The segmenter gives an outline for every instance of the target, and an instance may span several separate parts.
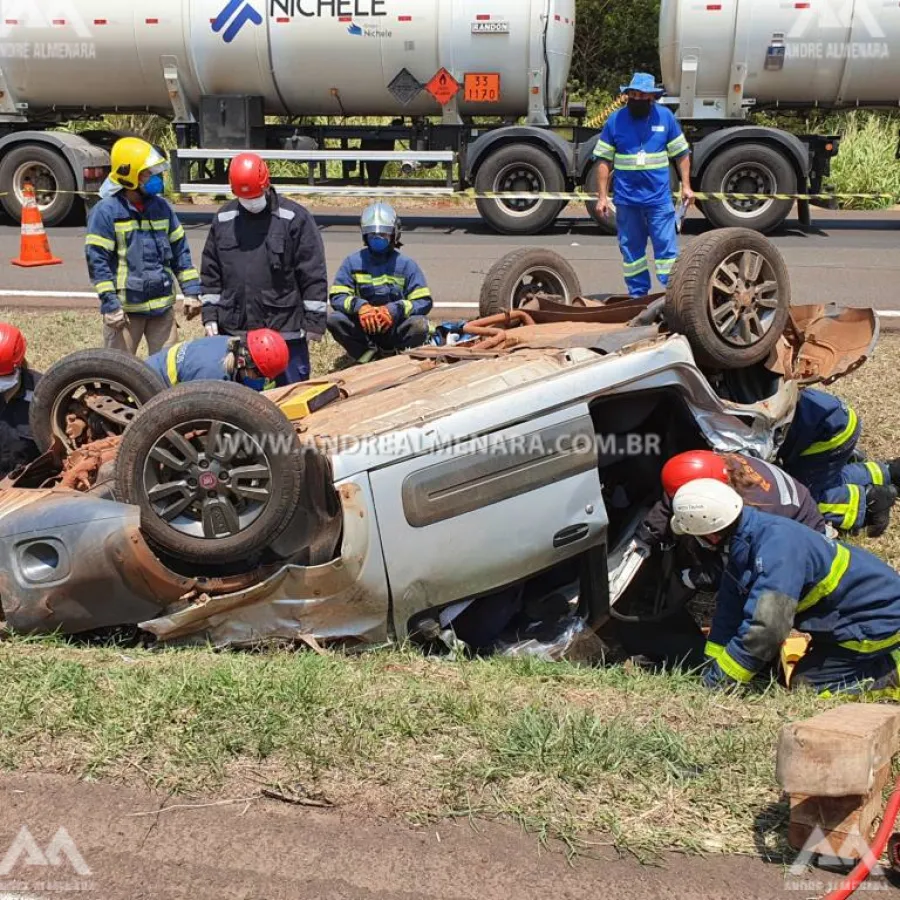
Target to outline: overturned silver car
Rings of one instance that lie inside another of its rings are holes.
[[[609,295],[562,298],[517,290],[498,312],[466,326],[467,342],[449,347],[430,347],[262,395],[228,383],[194,383],[156,393],[119,372],[103,377],[74,374],[48,382],[55,392],[42,427],[47,453],[0,486],[0,603],[7,628],[17,632],[74,634],[132,625],[150,639],[241,646],[276,640],[370,646],[408,638],[433,642],[450,624],[470,647],[571,646],[570,636],[592,633],[631,592],[646,590],[648,582],[623,566],[635,529],[659,496],[661,467],[673,454],[703,446],[773,458],[792,418],[801,385],[833,381],[869,357],[879,334],[873,310],[790,306],[789,284],[778,251],[754,232],[731,229],[711,234],[690,246],[666,295],[635,300]]]

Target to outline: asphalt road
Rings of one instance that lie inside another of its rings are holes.
[[[615,238],[600,235],[592,223],[573,206],[573,217],[562,219],[549,234],[522,238],[500,236],[488,229],[474,213],[425,209],[406,211],[398,204],[404,224],[406,250],[420,262],[436,296],[438,315],[445,318],[472,316],[476,313],[480,288],[487,270],[506,252],[524,246],[552,248],[571,262],[578,273],[585,293],[622,291],[621,261]],[[806,231],[793,224],[772,238],[788,260],[795,303],[832,302],[873,306],[882,311],[900,311],[897,285],[900,272],[900,212],[856,213],[815,210],[814,227]],[[83,258],[83,226],[50,229],[51,250],[65,261],[62,266],[24,270],[7,264],[0,284],[0,305],[94,307],[91,291]],[[361,245],[357,226],[359,210],[313,208],[325,239],[330,276],[334,274],[343,258]],[[214,207],[184,207],[179,209],[198,265]],[[0,221],[0,260],[10,260],[19,253],[19,227]],[[708,229],[705,221],[698,217],[687,221],[683,242],[689,242]]]

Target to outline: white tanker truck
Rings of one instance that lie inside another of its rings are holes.
[[[592,155],[597,132],[584,126],[585,108],[567,104],[566,92],[575,35],[575,0],[154,0],[0,0],[0,190],[5,210],[18,220],[26,181],[35,184],[45,222],[54,226],[70,215],[78,192],[96,191],[109,170],[108,149],[119,135],[101,130],[71,132],[60,127],[115,112],[153,112],[171,119],[178,149],[172,152],[176,187],[181,193],[227,193],[227,159],[248,148],[296,164],[279,184],[289,192],[357,190],[362,187],[406,194],[474,188],[479,192],[558,192],[596,185]],[[900,99],[900,6],[869,0],[661,0],[660,53],[664,81],[693,145],[693,186],[707,192],[790,193],[821,190],[838,137],[801,137],[747,123],[753,107],[897,106]],[[565,200],[478,200],[480,214],[497,231],[513,234],[540,233],[559,216]],[[787,219],[792,201],[704,203],[704,213],[717,226],[740,224],[768,232]]]

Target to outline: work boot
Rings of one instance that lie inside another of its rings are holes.
[[[890,524],[891,510],[898,497],[897,489],[892,486],[869,486],[866,490],[866,524],[868,528],[867,533],[870,538],[877,538],[883,536]]]

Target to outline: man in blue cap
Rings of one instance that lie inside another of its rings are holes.
[[[656,86],[653,75],[636,72],[630,84],[620,89],[628,98],[627,106],[617,111],[608,119],[593,154],[599,161],[598,213],[605,216],[609,210],[609,186],[611,171],[615,168],[615,197],[619,243],[624,262],[624,275],[629,294],[634,297],[647,296],[652,286],[647,255],[647,240],[652,241],[657,278],[663,286],[667,285],[678,256],[678,241],[675,209],[672,197],[669,169],[671,160],[677,163],[682,185],[682,202],[690,206],[694,198],[690,185],[690,152],[688,143],[673,113],[655,102],[665,91]]]

